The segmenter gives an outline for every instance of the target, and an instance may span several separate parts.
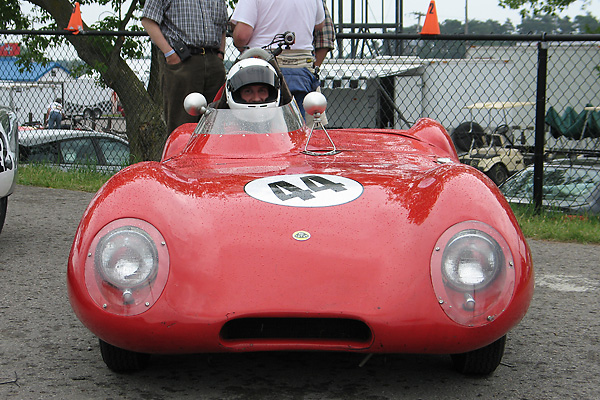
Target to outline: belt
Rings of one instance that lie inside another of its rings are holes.
[[[208,53],[217,54],[221,51],[217,48],[205,47],[196,47],[190,46],[188,47],[191,55],[204,55]]]

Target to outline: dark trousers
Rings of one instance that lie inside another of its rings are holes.
[[[190,93],[195,92],[203,94],[206,98],[208,103],[212,102],[215,96],[225,81],[225,70],[222,59],[215,54],[209,53],[203,55],[193,55],[181,64],[169,65],[165,61],[161,83],[163,95],[164,113],[168,134],[183,123],[197,122],[200,118],[191,116],[183,109],[184,98]]]

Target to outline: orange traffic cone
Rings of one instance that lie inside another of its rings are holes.
[[[75,7],[67,27],[65,29],[70,31],[74,34],[78,34],[79,32],[83,32],[83,24],[80,9],[80,4],[76,1],[75,6]]]
[[[430,5],[429,3],[428,11],[426,15],[424,24],[420,34],[425,35],[433,35],[440,34],[440,31],[435,2],[434,0],[431,0]]]

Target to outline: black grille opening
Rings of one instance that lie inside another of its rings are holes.
[[[229,341],[255,339],[281,339],[314,340],[338,340],[365,343],[370,343],[372,334],[368,326],[363,322],[357,320],[334,318],[241,318],[226,322],[221,331],[221,336],[223,340]]]

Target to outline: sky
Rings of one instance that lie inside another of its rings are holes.
[[[491,19],[503,23],[509,18],[514,26],[521,22],[521,18],[518,10],[504,9],[498,5],[499,0],[436,0],[435,5],[439,22],[448,19],[465,21],[465,8],[467,4],[468,19],[484,21]],[[368,18],[369,22],[381,21],[393,23],[395,19],[395,5],[398,0],[368,0],[369,10]],[[417,24],[418,20],[417,13],[426,14],[431,0],[407,0],[402,2],[403,6],[403,26],[409,26]],[[568,15],[572,18],[578,15],[585,15],[588,10],[596,19],[600,19],[600,0],[592,0],[587,2],[579,0],[568,7],[566,11],[558,14],[563,17]],[[349,10],[352,0],[344,0],[344,8]],[[337,0],[326,0],[327,4],[337,4]],[[356,13],[356,19],[360,18],[361,7]],[[365,0],[355,0],[355,4],[362,4]],[[383,3],[383,14],[380,8]],[[421,24],[425,21],[421,18]]]
[[[478,20],[483,21],[491,19],[504,23],[509,18],[514,25],[520,24],[521,18],[517,10],[504,9],[498,5],[498,0],[436,0],[435,4],[439,23],[448,18],[463,21],[465,17],[465,5],[468,4],[468,20]],[[398,0],[367,0],[369,7],[368,20],[373,23],[383,21],[392,24],[395,20],[395,5]],[[426,14],[431,0],[403,0],[403,26],[409,26],[417,24],[418,20],[417,13]],[[600,20],[600,0],[593,0],[586,2],[582,0],[578,0],[560,15],[574,17],[578,15],[585,15],[587,11]],[[114,12],[109,6],[89,5],[81,5],[82,20],[89,25],[93,24],[98,18]],[[358,23],[361,19],[362,11],[361,6],[366,0],[355,0],[357,7],[356,16]],[[350,21],[349,13],[351,0],[343,0],[348,22]],[[32,6],[27,2],[22,2],[23,11],[31,10]],[[326,0],[327,5],[336,4],[334,13],[337,13],[337,0]],[[123,7],[124,14],[130,1],[127,1]],[[333,20],[337,20],[336,14]],[[421,18],[421,24],[425,21]]]

